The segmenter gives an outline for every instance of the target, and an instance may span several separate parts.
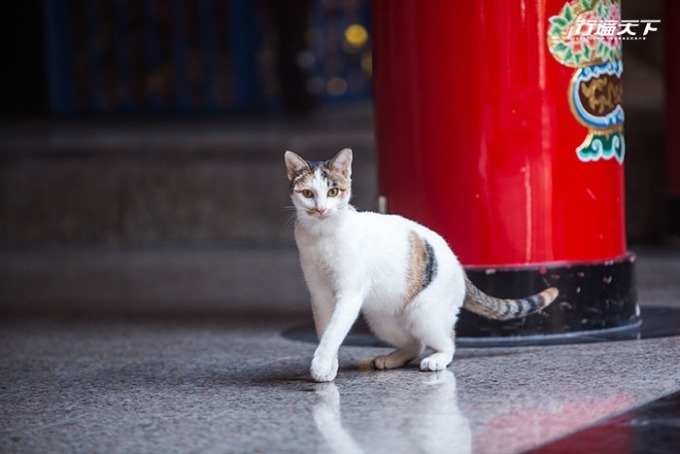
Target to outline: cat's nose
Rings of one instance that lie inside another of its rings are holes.
[[[326,208],[322,208],[318,207],[320,208],[316,208],[316,210],[319,214],[323,215],[327,210]]]

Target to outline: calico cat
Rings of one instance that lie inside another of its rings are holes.
[[[330,161],[310,162],[289,150],[284,155],[292,202],[296,209],[295,236],[303,272],[310,294],[316,330],[320,341],[311,364],[311,375],[317,382],[330,382],[336,377],[338,366],[338,349],[361,311],[364,315],[370,328],[382,340],[397,347],[392,353],[374,358],[373,367],[377,369],[397,368],[421,356],[427,346],[435,352],[420,362],[420,370],[435,371],[444,369],[453,361],[455,333],[453,329],[461,306],[484,317],[501,320],[522,317],[541,310],[554,301],[558,294],[557,288],[549,288],[538,294],[522,299],[498,299],[484,294],[471,283],[456,257],[442,237],[428,228],[400,216],[357,211],[350,205],[352,153],[351,149],[342,149]]]

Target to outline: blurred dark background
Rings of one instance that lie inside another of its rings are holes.
[[[7,4],[3,27],[9,39],[2,43],[6,82],[2,89],[4,114],[98,115],[183,114],[237,113],[285,110],[290,111],[308,111],[316,106],[369,98],[371,92],[370,2],[365,0],[255,0],[30,0]]]
[[[369,0],[26,0],[3,4],[2,23],[0,105],[0,313],[101,313],[125,315],[142,313],[240,311],[304,312],[309,311],[284,207],[288,202],[281,155],[288,148],[320,159],[348,145],[357,153],[355,176],[356,206],[373,210],[377,196],[371,96],[372,53]],[[623,0],[623,18],[661,19],[660,29],[645,40],[624,42],[624,94],[627,148],[626,163],[627,228],[631,248],[678,244],[676,213],[668,194],[670,178],[680,178],[680,169],[670,168],[666,150],[666,83],[665,56],[672,56],[678,40],[664,32],[673,28],[666,18],[672,3],[661,0]]]

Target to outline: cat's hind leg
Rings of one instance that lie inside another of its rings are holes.
[[[430,301],[426,301],[419,307],[414,307],[415,311],[410,314],[412,322],[411,327],[411,334],[418,339],[424,344],[434,350],[433,354],[423,359],[420,364],[420,369],[424,371],[435,371],[444,370],[452,362],[455,351],[455,346],[452,327],[446,320],[455,320],[455,313],[447,309],[446,311],[428,310],[433,308]]]
[[[444,370],[452,362],[455,351],[455,344],[450,330],[443,331],[439,330],[428,335],[424,342],[435,351],[433,354],[423,359],[420,364],[420,369],[424,371],[435,371]]]
[[[419,357],[425,349],[425,344],[411,334],[405,327],[406,321],[402,317],[381,313],[374,313],[367,311],[365,313],[368,323],[373,331],[379,338],[388,343],[398,348],[388,355],[380,355],[373,359],[373,368],[381,370],[397,368]]]
[[[424,343],[417,339],[412,338],[408,343],[387,355],[378,356],[374,358],[372,364],[375,369],[383,370],[396,368],[400,367],[417,358],[421,355],[425,347]]]
[[[365,318],[374,334],[382,340],[398,348],[389,354],[377,356],[372,362],[373,368],[381,370],[397,368],[419,357],[423,352],[425,347],[424,343],[410,333],[406,326],[408,322],[401,316],[372,311],[369,309],[364,311]]]

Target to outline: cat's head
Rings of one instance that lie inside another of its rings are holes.
[[[290,193],[293,203],[297,209],[299,217],[307,218],[324,219],[331,217],[347,209],[351,196],[351,174],[352,150],[345,148],[328,161],[310,162],[293,152],[287,150],[284,156],[288,178],[290,182]]]

